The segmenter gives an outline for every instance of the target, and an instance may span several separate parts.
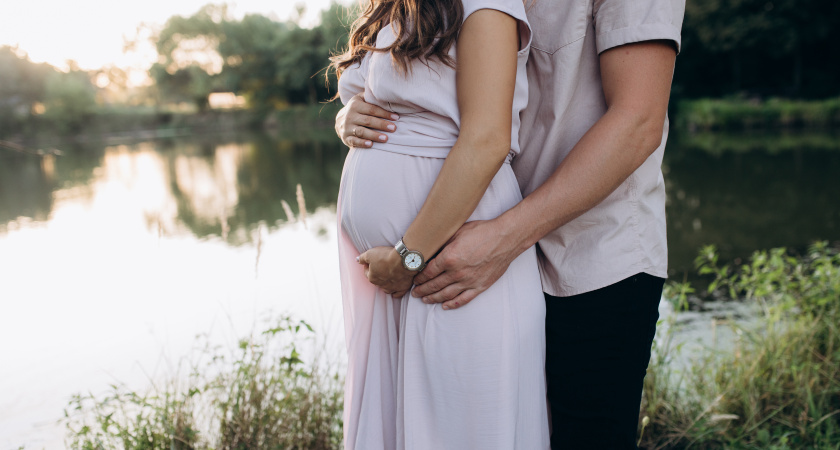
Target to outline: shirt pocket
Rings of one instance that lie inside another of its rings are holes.
[[[552,54],[564,47],[585,37],[591,14],[592,0],[530,0],[526,5],[528,19],[532,29],[532,37],[531,48],[546,53]]]

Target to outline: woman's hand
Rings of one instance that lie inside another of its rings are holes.
[[[391,133],[396,129],[396,125],[388,120],[395,121],[399,119],[398,115],[377,106],[366,103],[363,94],[356,94],[337,115],[335,126],[336,133],[348,147],[363,148],[371,147],[373,141],[380,142],[386,142],[388,138],[386,133]]]
[[[365,274],[369,281],[373,284],[380,287],[386,293],[391,295],[395,298],[401,298],[412,288],[414,276],[418,273],[406,269],[403,265],[400,257],[393,247],[376,247],[367,251],[360,255],[358,261],[365,266]]]

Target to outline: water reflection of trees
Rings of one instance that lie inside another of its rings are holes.
[[[41,158],[30,155],[4,155],[0,160],[0,231],[4,231],[8,223],[22,217],[26,217],[39,221],[46,220],[52,207],[52,198],[51,194],[53,182],[49,178],[47,171],[41,167]]]
[[[217,145],[210,155],[185,154],[181,152],[169,163],[171,189],[178,206],[178,217],[196,236],[203,237],[222,234],[223,222],[229,227],[228,243],[239,244],[251,240],[252,230],[262,223],[270,229],[289,219],[281,206],[284,200],[296,208],[296,185],[302,184],[309,209],[335,204],[345,151],[338,139],[320,140],[295,140],[259,135],[244,141]],[[216,183],[206,183],[211,178]]]
[[[201,237],[222,236],[227,226],[226,241],[234,246],[252,241],[256,227],[277,228],[288,219],[281,202],[288,201],[297,215],[296,186],[302,184],[309,210],[335,204],[346,150],[330,129],[283,135],[204,136],[183,140],[163,140],[120,146],[85,144],[49,162],[33,155],[0,154],[0,233],[20,216],[36,221],[47,221],[53,209],[64,201],[90,200],[104,183],[117,183],[133,196],[125,199],[146,218],[146,225],[152,234],[171,235],[186,233]],[[717,243],[724,259],[747,256],[753,249],[783,246],[802,247],[817,239],[840,240],[840,185],[835,174],[840,173],[840,141],[830,134],[759,136],[714,134],[672,135],[664,163],[668,193],[668,228],[671,265],[676,275],[690,270],[698,247]]]
[[[135,202],[146,218],[146,224],[153,233],[172,234],[182,228],[199,237],[221,236],[223,225],[229,227],[228,242],[234,244],[249,242],[254,229],[261,223],[270,229],[288,220],[281,201],[289,202],[297,214],[296,185],[302,184],[309,209],[335,204],[342,166],[346,150],[331,131],[311,132],[296,137],[261,134],[222,138],[216,136],[182,140],[168,140],[116,146],[89,144],[51,160],[31,155],[3,154],[0,160],[0,231],[4,231],[9,223],[23,216],[39,222],[48,220],[57,198],[75,201],[94,197],[98,182],[117,182],[136,192],[137,197],[125,200]]]
[[[757,249],[784,246],[803,250],[814,240],[840,240],[840,185],[837,181],[840,170],[840,148],[836,140],[827,135],[812,134],[800,139],[787,135],[754,137],[734,135],[709,134],[690,136],[673,136],[666,153],[664,168],[668,190],[668,231],[670,266],[675,274],[692,273],[692,262],[698,249],[704,244],[715,244],[720,248],[723,261],[746,257]],[[765,151],[755,151],[762,141]]]
[[[74,189],[74,195],[87,196],[91,193],[85,189],[93,176],[95,168],[101,165],[104,146],[91,145],[83,148],[78,144],[70,144],[64,147],[67,151],[63,156],[23,154],[0,151],[0,232],[5,231],[10,223],[22,218],[38,222],[48,220],[53,207],[54,192],[60,189]]]

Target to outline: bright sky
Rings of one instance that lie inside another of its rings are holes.
[[[144,71],[154,60],[156,56],[152,47],[142,48],[131,54],[123,54],[124,37],[134,37],[140,23],[162,25],[172,15],[190,16],[207,3],[226,3],[222,0],[159,0],[127,1],[103,0],[0,0],[0,46],[7,45],[17,46],[35,62],[47,62],[62,69],[66,67],[65,60],[75,60],[82,69],[95,69],[112,64],[126,68],[133,68]],[[227,2],[231,11],[236,18],[249,13],[260,13],[283,21],[296,15],[296,5],[305,5],[306,11],[300,23],[306,27],[316,24],[321,10],[329,6],[330,0],[240,0]]]

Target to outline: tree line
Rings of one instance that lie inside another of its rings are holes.
[[[89,115],[96,107],[96,91],[89,73],[71,65],[70,70],[66,72],[59,71],[45,63],[34,64],[12,47],[0,47],[0,132],[20,129],[30,116],[43,114],[49,118],[67,118],[62,123],[69,128],[77,128],[85,116]]]
[[[207,5],[190,17],[175,16],[169,19],[156,38],[156,47],[160,60],[151,67],[150,74],[156,83],[161,99],[179,99],[193,101],[201,111],[207,107],[207,95],[212,92],[234,92],[245,97],[251,107],[259,111],[268,111],[292,104],[313,104],[331,98],[335,92],[335,76],[325,77],[325,71],[332,53],[346,45],[348,24],[352,14],[339,4],[334,4],[322,13],[320,25],[305,29],[292,22],[279,22],[262,15],[250,14],[240,19],[231,19],[225,6]],[[215,61],[201,60],[190,55],[190,49],[196,49],[199,55],[215,55]]]
[[[840,41],[840,3],[835,0],[688,0],[686,6],[686,12],[683,30],[683,51],[678,59],[674,82],[675,94],[691,98],[704,97],[716,97],[743,94],[753,97],[775,96],[804,99],[834,97],[840,94],[840,59],[837,55],[836,43]]]
[[[199,112],[208,109],[208,94],[215,92],[233,92],[246,98],[248,107],[261,114],[295,104],[313,104],[331,99],[336,93],[336,78],[332,75],[325,77],[330,55],[346,45],[348,28],[356,13],[336,3],[322,13],[320,25],[310,28],[301,27],[294,21],[279,21],[256,13],[235,19],[225,6],[210,4],[189,17],[173,16],[152,37],[159,58],[148,71],[154,83],[144,101],[158,105],[189,101]],[[840,38],[840,3],[832,0],[691,0],[686,5],[682,51],[678,59],[673,91],[675,98],[742,96],[753,98],[780,97],[811,99],[840,96],[840,61],[833,46]],[[97,89],[92,80],[104,71],[85,72],[73,67],[65,73],[48,65],[33,63],[17,49],[0,46],[0,130],[15,126],[33,115],[62,116],[71,119],[70,128],[81,126],[78,122],[97,107]]]

